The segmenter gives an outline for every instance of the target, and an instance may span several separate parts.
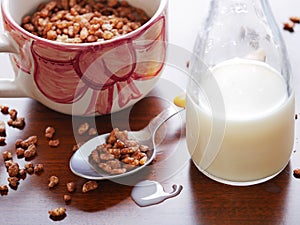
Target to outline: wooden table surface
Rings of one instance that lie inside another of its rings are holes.
[[[187,157],[184,141],[184,115],[180,114],[169,120],[159,131],[164,138],[158,147],[161,153],[151,166],[150,174],[141,174],[142,178],[157,180],[161,183],[166,191],[170,193],[173,184],[179,184],[184,187],[180,194],[159,204],[147,207],[140,207],[131,199],[131,191],[133,187],[122,181],[99,181],[99,189],[88,193],[81,193],[81,185],[88,180],[75,176],[69,169],[69,159],[73,153],[72,148],[76,142],[87,140],[90,136],[78,136],[75,131],[79,125],[84,122],[94,123],[99,133],[109,132],[116,123],[120,129],[139,130],[172,101],[167,97],[162,99],[157,97],[167,95],[165,86],[159,83],[149,96],[138,103],[133,107],[113,115],[101,116],[96,118],[82,118],[65,115],[52,111],[34,100],[26,98],[14,99],[0,99],[0,105],[7,105],[18,110],[20,116],[25,116],[26,124],[23,130],[7,127],[7,138],[6,145],[0,146],[0,152],[9,151],[14,152],[14,160],[23,165],[26,161],[22,159],[17,159],[15,153],[15,141],[19,138],[24,139],[29,136],[38,135],[38,155],[31,161],[35,164],[44,163],[44,171],[39,175],[29,175],[21,181],[16,191],[10,188],[7,195],[0,196],[0,224],[18,225],[41,224],[106,224],[113,225],[120,224],[124,225],[135,224],[189,225],[202,224],[284,224],[291,225],[300,223],[300,179],[296,179],[292,174],[293,169],[300,167],[299,134],[299,121],[296,119],[296,133],[294,150],[289,164],[281,174],[269,181],[258,185],[243,187],[237,187],[221,184],[211,180],[200,173]],[[170,42],[185,48],[191,50],[198,26],[207,12],[208,1],[187,0],[182,7],[182,1],[170,1]],[[293,33],[282,31],[288,48],[295,78],[295,88],[299,88],[300,60],[300,24]],[[276,18],[280,27],[291,16],[300,16],[298,0],[287,0],[285,1],[270,1]],[[47,140],[44,136],[44,129],[50,125],[56,128],[56,136],[62,142],[58,148],[49,148]],[[49,218],[48,210],[64,206],[67,210],[67,215],[63,220],[55,221]],[[72,201],[66,205],[62,196],[67,193],[66,182],[75,181],[77,189],[72,195]],[[7,175],[3,160],[0,159],[0,184],[7,184]],[[48,179],[52,174],[59,177],[60,181],[59,185],[52,189],[48,189]],[[1,75],[11,72],[6,57],[1,55]],[[163,77],[167,80],[175,73],[170,67],[164,71]],[[296,109],[298,113],[300,92],[296,90]],[[186,24],[180,23],[180,14],[186,15]],[[9,117],[0,113],[0,120],[6,121]],[[174,163],[173,157],[178,160]]]

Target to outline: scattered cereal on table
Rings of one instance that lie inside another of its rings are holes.
[[[32,145],[29,145],[27,149],[24,151],[24,156],[26,160],[33,158],[35,155],[36,157],[37,151],[37,149],[35,145],[34,144],[30,144]]]
[[[53,139],[49,140],[48,144],[50,147],[54,147],[54,148],[59,146],[60,144],[60,140],[58,139]]]
[[[69,193],[71,193],[75,192],[76,188],[76,183],[72,181],[73,182],[68,182],[66,186],[67,186],[67,189]]]
[[[20,139],[17,140],[15,144],[17,146],[15,147],[20,147],[26,149],[31,145],[36,145],[38,141],[38,137],[36,135],[32,135],[34,136],[31,136],[24,140]]]
[[[298,169],[294,169],[293,172],[294,177],[299,178],[300,178],[300,168],[296,168]]]
[[[0,121],[0,136],[5,137],[6,135],[6,129],[5,122],[4,121]]]
[[[79,135],[82,135],[86,133],[89,129],[89,125],[86,121],[85,123],[80,124],[77,131]]]
[[[19,170],[18,178],[19,176],[19,178],[24,180],[26,177],[26,173],[27,175],[25,168],[23,168]]]
[[[298,16],[292,16],[289,18],[289,22],[284,22],[283,25],[283,29],[288,31],[290,32],[294,32],[294,29],[295,25],[300,23],[300,17]]]
[[[59,181],[59,178],[56,176],[51,176],[49,179],[48,187],[51,188],[52,188],[58,185]]]
[[[17,188],[19,184],[19,178],[15,177],[8,177],[7,179],[9,183],[9,185],[13,188]]]
[[[63,207],[59,207],[48,211],[49,215],[53,217],[58,217],[62,216],[66,214],[66,208]]]
[[[90,136],[94,136],[98,134],[97,129],[92,127],[88,130],[88,135]]]
[[[55,128],[51,126],[48,126],[45,130],[45,137],[49,139],[52,139],[54,136],[55,132]]]
[[[34,168],[34,173],[39,175],[40,174],[44,171],[44,165],[40,163],[39,163],[35,165]]]
[[[5,162],[5,166],[7,170],[13,163],[13,161],[11,158],[10,160],[6,160]]]
[[[20,147],[19,146],[16,150],[16,154],[18,158],[20,158],[24,157],[24,155],[25,149],[24,149]]]
[[[18,113],[16,109],[10,109],[8,113],[9,113],[11,120],[13,120],[13,121],[17,119],[17,115]]]
[[[86,142],[80,142],[74,145],[73,146],[72,151],[75,152]]]
[[[69,194],[65,194],[63,197],[64,201],[67,203],[71,201],[71,196]]]
[[[6,137],[0,136],[0,145],[4,145],[6,140]]]
[[[289,18],[290,20],[291,21],[295,23],[300,23],[300,17],[296,16],[293,16]]]
[[[184,108],[186,107],[186,93],[181,93],[181,94],[175,97],[173,101],[175,105],[179,107]]]
[[[13,159],[11,158],[13,157],[11,152],[7,151],[3,151],[2,154],[3,160],[6,161]]]
[[[25,167],[25,171],[29,174],[33,174],[34,172],[34,164],[31,162],[27,162],[29,163],[26,163],[24,167]]]
[[[9,107],[5,105],[1,105],[0,108],[1,112],[4,114],[9,114]]]
[[[0,194],[1,196],[6,195],[7,195],[9,190],[7,185],[0,185]]]
[[[294,28],[295,24],[294,22],[285,22],[283,25],[283,29],[289,31],[290,32],[294,32]]]
[[[15,162],[14,162],[9,166],[7,171],[9,176],[12,177],[17,177],[19,173],[19,164]]]
[[[96,190],[98,187],[98,183],[95,181],[88,181],[84,183],[82,187],[82,192],[85,193],[89,192],[93,190]]]

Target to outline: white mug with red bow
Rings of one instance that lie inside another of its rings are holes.
[[[142,98],[153,88],[163,69],[167,46],[167,8],[168,0],[154,0],[150,1],[128,0],[131,5],[143,9],[150,18],[144,25],[129,33],[110,40],[100,42],[73,44],[54,41],[39,37],[25,30],[20,25],[24,16],[36,9],[38,5],[47,1],[43,0],[2,0],[1,8],[5,31],[0,37],[0,52],[8,52],[14,69],[14,79],[0,79],[0,97],[31,97],[54,110],[65,114],[86,116],[107,114],[119,111],[133,104]]]

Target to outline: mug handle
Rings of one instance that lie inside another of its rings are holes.
[[[14,78],[11,79],[6,77],[6,78],[1,77],[0,80],[0,97],[27,97],[27,96],[18,85],[16,81],[16,77],[14,74]],[[13,45],[11,41],[12,40],[9,36],[9,35],[5,33],[0,35],[0,53],[8,53],[17,54],[17,51]]]

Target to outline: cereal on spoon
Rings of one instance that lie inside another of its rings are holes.
[[[99,145],[90,153],[89,160],[96,170],[111,175],[123,174],[139,166],[144,165],[148,160],[149,146],[142,145],[135,140],[128,138],[128,132],[125,130],[121,132],[118,128],[114,128],[110,133],[105,143]]]

